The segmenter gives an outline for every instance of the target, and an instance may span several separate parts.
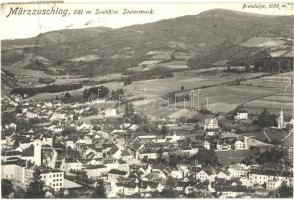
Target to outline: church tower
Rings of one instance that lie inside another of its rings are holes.
[[[284,116],[282,108],[281,109],[280,114],[278,118],[277,119],[278,128],[281,129],[285,127]]]
[[[37,139],[38,140],[35,140],[33,144],[34,146],[34,162],[36,166],[40,166],[42,163],[42,158],[41,154],[42,156],[41,150],[42,152],[42,144],[41,140]]]

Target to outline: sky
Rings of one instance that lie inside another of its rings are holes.
[[[1,32],[0,39],[12,39],[33,37],[41,33],[62,29],[85,28],[101,26],[114,28],[118,28],[135,24],[142,24],[157,21],[163,19],[173,18],[186,15],[196,15],[204,11],[218,8],[253,13],[271,15],[287,15],[294,14],[294,8],[293,4],[285,3],[280,3],[278,8],[269,8],[269,3],[246,3],[246,5],[265,5],[267,8],[243,8],[245,3],[172,3],[96,3],[91,2],[87,3],[81,3],[29,4],[1,4]],[[10,13],[10,9],[14,9],[18,7],[24,9],[51,9],[52,7],[62,9],[68,9],[70,14],[66,16],[56,15],[41,15],[37,16],[19,15],[14,15],[6,16]],[[124,9],[135,10],[148,10],[153,9],[155,14],[139,15],[140,14],[130,15],[123,15],[122,12]],[[102,10],[111,9],[117,10],[120,13],[117,15],[107,15],[103,14],[95,15],[96,9]],[[78,15],[74,15],[74,10],[84,10],[83,14]],[[92,11],[92,14],[86,14],[86,11]],[[286,5],[286,7],[282,7],[282,5]]]

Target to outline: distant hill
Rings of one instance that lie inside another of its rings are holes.
[[[273,51],[279,51],[284,50],[281,55],[285,55],[292,51],[293,41],[293,26],[294,16],[273,16],[259,15],[219,9],[204,12],[197,15],[193,15],[163,20],[157,22],[140,25],[135,25],[117,29],[113,29],[102,27],[84,29],[55,31],[42,34],[34,38],[14,40],[6,40],[2,41],[2,65],[9,67],[9,66],[52,71],[58,69],[64,74],[68,73],[89,76],[117,72],[121,72],[128,68],[135,67],[143,61],[150,59],[147,53],[151,51],[162,51],[185,52],[192,56],[186,63],[193,68],[203,68],[212,66],[215,63],[220,63],[224,61],[238,61],[256,55],[262,52],[269,54]]]

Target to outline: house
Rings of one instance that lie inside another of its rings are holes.
[[[140,193],[139,192],[139,188],[137,184],[135,183],[122,183],[118,182],[120,183],[115,183],[114,187],[112,187],[112,189],[117,195],[126,196],[130,196],[136,194]]]
[[[281,186],[282,182],[276,179],[272,180],[267,181],[266,185],[266,189],[270,191],[273,191],[277,189]]]
[[[200,180],[202,182],[206,181],[210,181],[214,179],[216,175],[216,174],[215,170],[211,167],[207,167],[203,169],[196,174],[196,180]]]
[[[222,141],[218,142],[216,146],[216,150],[221,151],[227,150],[231,150],[231,145],[225,142],[220,142]]]
[[[146,193],[155,192],[162,192],[162,191],[165,187],[161,184],[157,182],[146,181],[142,181],[139,185],[140,192]]]
[[[234,116],[235,121],[243,120],[248,118],[248,112],[245,110],[237,110]]]
[[[234,145],[236,150],[241,150],[246,149],[244,142],[240,140],[236,140],[238,141],[235,141]]]
[[[116,182],[119,177],[125,177],[125,178],[128,176],[128,172],[119,170],[117,169],[112,169],[108,172],[108,176],[107,180],[110,182]]]
[[[83,165],[80,161],[67,159],[64,159],[62,160],[61,169],[67,173],[69,173],[71,171],[79,171],[83,169]]]
[[[173,169],[170,174],[173,178],[178,179],[183,179],[184,177],[184,172],[177,168],[175,169]]]
[[[107,108],[104,112],[105,117],[117,117],[117,110],[114,108]]]
[[[147,146],[144,146],[144,145],[140,147],[136,152],[136,159],[140,159],[138,160],[145,159],[153,159],[153,160],[158,158],[158,149]]]
[[[253,184],[257,184],[262,185],[265,183],[266,184],[270,181],[276,180],[277,181],[284,182],[288,185],[293,185],[293,172],[281,170],[277,171],[276,170],[260,169],[252,169],[249,174],[249,179]],[[275,184],[273,183],[272,182],[269,187],[273,187],[271,184]]]
[[[211,129],[219,129],[218,120],[216,118],[213,118],[209,119],[205,119],[204,124],[204,130]]]
[[[101,165],[91,165],[84,168],[86,169],[84,169],[87,174],[88,177],[91,178],[96,178],[102,176],[103,173],[107,173],[108,171],[107,167],[105,165],[99,164]]]
[[[102,164],[106,166],[108,170],[115,169],[123,170],[124,171],[129,172],[129,164],[126,162],[122,160],[112,159],[103,159],[102,162]]]
[[[243,176],[247,177],[246,176],[248,175],[250,167],[245,165],[246,164],[233,164],[235,165],[230,165],[228,169],[228,172],[229,170],[231,176],[233,177],[237,177],[239,178]]]
[[[182,140],[185,138],[182,136],[177,135],[174,133],[173,135],[169,135],[165,137],[165,141],[167,142],[174,143],[180,141],[178,140]]]
[[[253,183],[249,180],[247,176],[242,176],[239,180],[242,184],[240,185],[245,186],[248,188],[252,188],[253,187]]]
[[[229,172],[227,171],[219,171],[221,172],[217,173],[216,177],[220,179],[229,180],[231,180],[231,177]]]
[[[208,150],[210,150],[210,143],[206,140],[205,139],[203,146],[205,148]]]
[[[220,132],[219,129],[206,129],[205,132],[206,137],[209,137],[218,136]]]

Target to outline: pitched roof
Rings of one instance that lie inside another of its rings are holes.
[[[122,175],[122,176],[127,174],[127,172],[116,169],[112,169],[107,173],[109,174],[113,174]]]

